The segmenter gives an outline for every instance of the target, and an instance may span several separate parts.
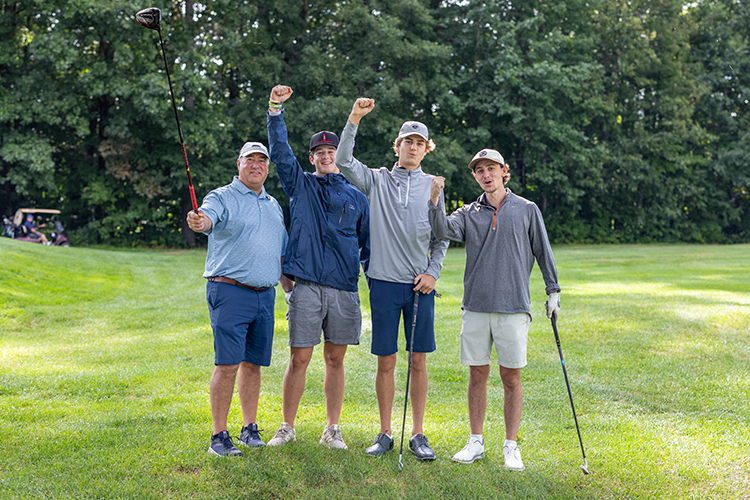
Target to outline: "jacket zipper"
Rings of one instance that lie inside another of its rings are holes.
[[[508,197],[507,193],[503,200],[498,207],[494,209],[493,214],[493,224],[492,229],[495,230],[496,228],[496,218],[497,212],[501,206],[505,203],[508,198]]]
[[[405,202],[404,207],[406,208],[408,207],[408,203],[410,188],[411,170],[409,170],[407,174],[407,185],[405,197]]]

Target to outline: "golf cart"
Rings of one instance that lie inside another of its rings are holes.
[[[52,221],[55,229],[47,238],[50,245],[63,246],[70,246],[66,236],[63,234],[64,228],[61,222],[53,217],[60,214],[60,211],[55,209],[38,209],[22,208],[17,210],[11,221],[7,217],[3,217],[4,225],[4,236],[16,239],[16,240],[34,243],[42,243],[43,239],[39,237],[32,237],[30,232],[24,224],[24,219],[30,214],[44,214],[45,218]]]

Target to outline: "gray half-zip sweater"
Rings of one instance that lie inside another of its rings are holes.
[[[370,243],[371,247],[370,262],[367,276],[374,279],[398,283],[412,283],[418,274],[428,274],[438,280],[449,241],[436,238],[431,230],[428,214],[432,176],[423,172],[420,167],[410,171],[396,165],[390,172],[387,168],[370,169],[352,156],[358,126],[348,121],[341,135],[335,158],[336,164],[344,176],[367,197],[370,207]]]
[[[536,204],[513,193],[506,187],[506,197],[497,210],[485,202],[485,193],[474,203],[463,206],[446,217],[443,199],[436,207],[428,200],[430,222],[436,236],[465,242],[466,259],[464,281],[463,309],[476,312],[530,313],[530,277],[536,257],[546,286],[546,293],[561,292],[558,284],[556,266],[541,213]]]

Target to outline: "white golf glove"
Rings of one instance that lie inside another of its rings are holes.
[[[547,317],[551,319],[554,314],[555,321],[557,321],[561,305],[559,293],[553,292],[555,293],[550,294],[548,299],[545,303]]]

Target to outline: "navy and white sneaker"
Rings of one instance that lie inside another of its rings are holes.
[[[264,447],[265,445],[259,434],[260,431],[256,423],[251,423],[247,426],[242,428],[239,440],[239,444],[242,444],[249,447]]]
[[[238,449],[237,449],[232,440],[232,438],[226,429],[211,437],[211,443],[208,452],[213,455],[221,457],[232,456],[243,456],[242,452]]]

